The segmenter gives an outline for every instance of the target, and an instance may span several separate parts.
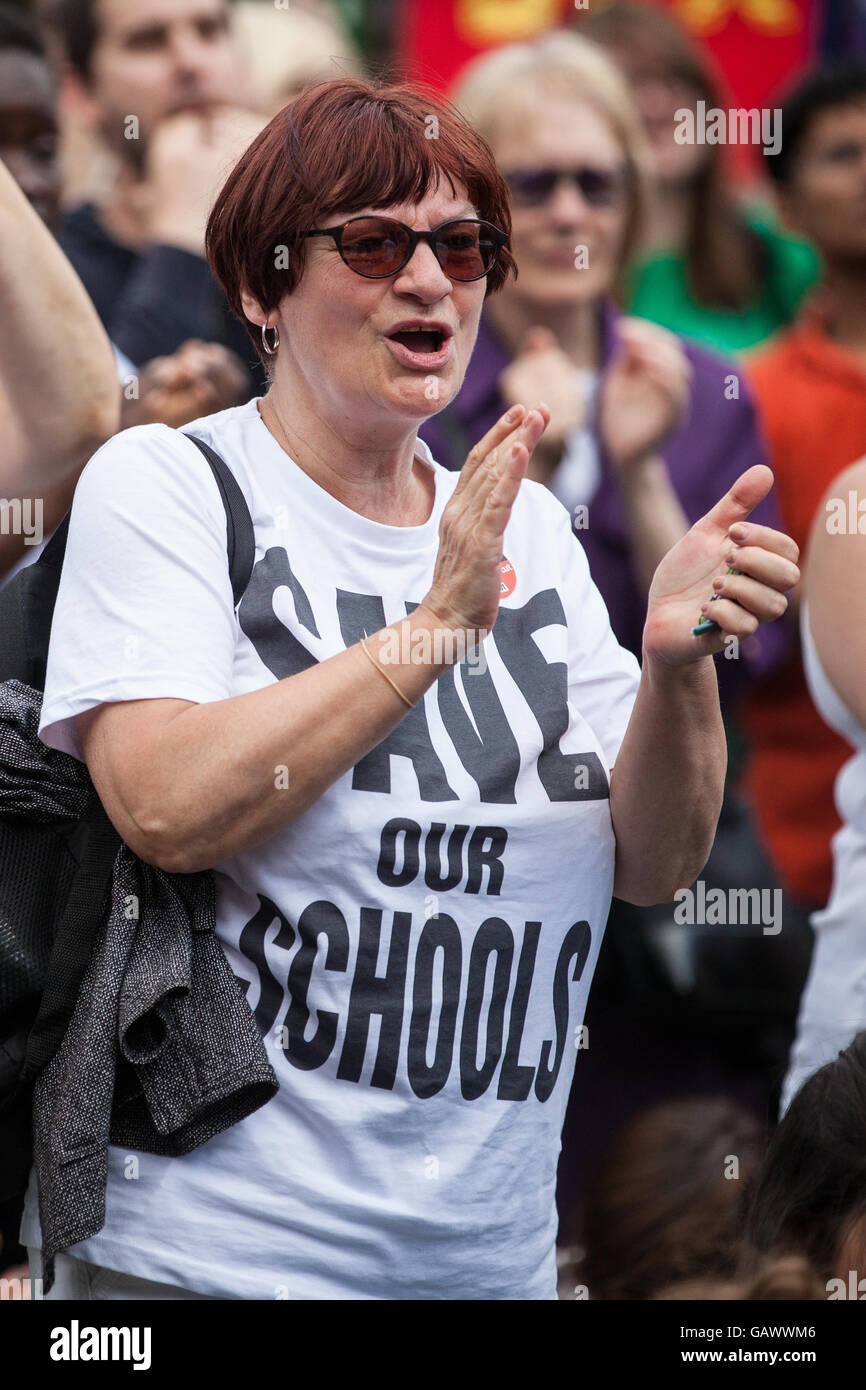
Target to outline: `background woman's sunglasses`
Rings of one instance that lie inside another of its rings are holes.
[[[492,224],[478,219],[461,219],[447,222],[429,231],[417,231],[394,219],[366,215],[352,218],[341,225],[305,232],[304,237],[332,236],[344,263],[356,273],[368,278],[384,278],[395,274],[406,266],[420,241],[425,241],[431,248],[440,266],[451,280],[472,281],[484,277],[495,266],[501,247],[507,242],[507,235]]]
[[[539,206],[549,200],[561,180],[565,179],[576,183],[583,197],[589,205],[600,207],[612,206],[620,200],[628,182],[628,168],[608,169],[584,166],[573,170],[545,169],[519,169],[508,172],[504,176],[512,194],[514,202],[526,207]]]

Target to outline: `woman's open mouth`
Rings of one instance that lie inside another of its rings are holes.
[[[387,335],[385,339],[394,356],[404,365],[421,370],[430,370],[444,366],[451,358],[452,338],[439,330],[406,329]]]

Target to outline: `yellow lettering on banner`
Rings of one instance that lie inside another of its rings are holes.
[[[777,36],[798,32],[802,26],[802,15],[795,0],[676,0],[674,7],[677,15],[689,29],[696,33],[704,35],[723,30],[735,14],[749,27]]]
[[[462,39],[476,46],[527,39],[555,26],[559,22],[561,7],[559,0],[456,0],[454,11],[455,28]]]

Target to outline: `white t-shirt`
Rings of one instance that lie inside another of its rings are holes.
[[[616,640],[566,511],[542,486],[524,481],[505,532],[504,592],[495,628],[484,643],[488,666],[446,672],[394,731],[288,828],[217,866],[217,933],[256,1016],[282,1089],[267,1105],[183,1158],[167,1158],[110,1147],[106,1227],[69,1253],[129,1273],[231,1298],[555,1299],[556,1161],[589,985],[610,903],[615,858],[607,786],[640,681],[638,663]],[[256,568],[236,618],[228,579],[225,513],[209,467],[192,444],[161,423],[137,427],[112,438],[88,463],[78,484],[52,634],[40,734],[47,744],[81,756],[72,716],[101,702],[156,697],[218,702],[292,675],[406,615],[431,585],[441,513],[457,482],[419,442],[418,453],[435,471],[436,502],[428,522],[411,528],[382,525],[344,506],[300,469],[271,437],[253,400],[190,425],[222,454],[244,490],[255,525]],[[22,1239],[39,1245],[32,1173]],[[286,746],[288,772],[304,751]]]
[[[832,889],[828,905],[810,915],[815,938],[808,977],[800,1001],[796,1035],[790,1055],[780,1103],[780,1115],[784,1114],[804,1082],[825,1063],[833,1061],[866,1025],[866,935],[863,912],[866,895],[866,731],[842,699],[824,671],[810,629],[808,604],[804,599],[800,609],[800,629],[805,677],[813,701],[824,721],[857,750],[838,772],[834,789],[836,805],[842,824],[832,841],[834,867]]]

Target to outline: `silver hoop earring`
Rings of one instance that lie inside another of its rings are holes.
[[[276,324],[272,328],[274,336],[273,346],[269,346],[267,338],[268,326],[265,322],[261,327],[262,342],[264,351],[269,355],[276,353],[280,343],[279,332]]]

